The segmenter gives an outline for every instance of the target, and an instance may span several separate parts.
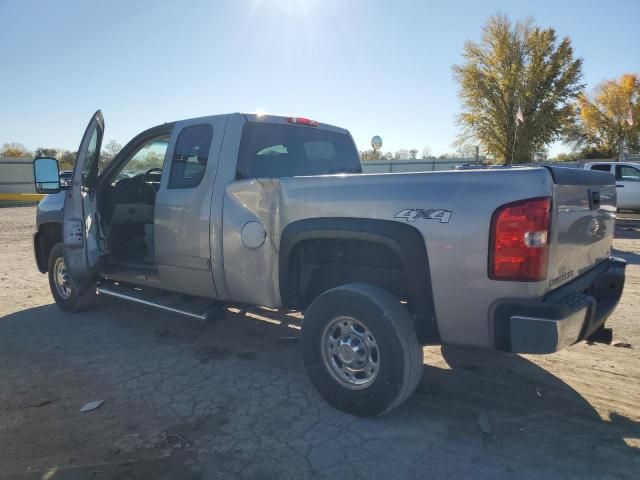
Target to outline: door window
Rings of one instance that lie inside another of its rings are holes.
[[[625,165],[616,166],[616,179],[623,181],[640,182],[640,169],[631,166]]]
[[[168,186],[168,188],[193,188],[200,184],[205,172],[212,140],[213,132],[213,127],[208,124],[185,127],[180,133],[177,140],[172,159],[171,171]]]
[[[593,165],[591,166],[591,170],[595,170],[600,171],[610,172],[610,165],[602,164],[598,164],[600,165]]]
[[[83,187],[92,188],[96,183],[98,171],[99,149],[99,145],[101,138],[101,133],[97,127],[93,132],[91,139],[88,146],[85,162],[82,171],[82,179],[81,183]]]

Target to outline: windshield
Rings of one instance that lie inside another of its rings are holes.
[[[250,122],[244,125],[238,160],[237,178],[272,178],[321,175],[343,173],[361,173],[362,170],[358,154],[353,141],[349,135],[310,127],[285,124]]]

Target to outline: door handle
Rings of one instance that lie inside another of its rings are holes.
[[[619,188],[624,188],[624,185],[618,184],[616,184],[616,187]]]

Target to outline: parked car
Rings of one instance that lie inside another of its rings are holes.
[[[595,161],[584,164],[585,169],[612,173],[615,177],[615,181],[617,193],[617,205],[618,209],[640,211],[640,164],[629,162],[601,162]]]
[[[305,311],[302,329],[302,356],[313,385],[330,404],[349,413],[365,416],[380,415],[401,404],[417,387],[423,367],[422,345],[443,344],[482,347],[521,353],[550,353],[582,340],[610,341],[610,331],[603,324],[620,299],[625,277],[625,262],[611,256],[617,193],[611,174],[553,167],[488,169],[398,174],[362,174],[358,153],[349,131],[304,118],[243,114],[218,115],[163,124],[140,133],[101,171],[98,160],[104,131],[103,115],[98,111],[89,123],[81,143],[71,186],[60,191],[55,159],[36,159],[36,183],[42,193],[51,193],[38,207],[34,249],[39,271],[48,272],[52,295],[62,309],[74,312],[88,307],[99,293],[203,319],[221,305],[240,304]],[[122,178],[119,172],[141,170],[145,172]]]
[[[483,163],[477,164],[465,163],[467,164],[463,164],[454,166],[454,170],[472,170],[483,169],[487,168],[487,165]]]
[[[61,171],[59,175],[61,188],[62,187],[67,187],[71,185],[72,175],[73,177],[73,171],[71,170],[64,170],[66,171]]]

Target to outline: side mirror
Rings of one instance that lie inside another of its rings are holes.
[[[34,159],[34,175],[36,192],[46,194],[56,193],[61,190],[58,161],[56,159],[47,157],[43,157]]]

